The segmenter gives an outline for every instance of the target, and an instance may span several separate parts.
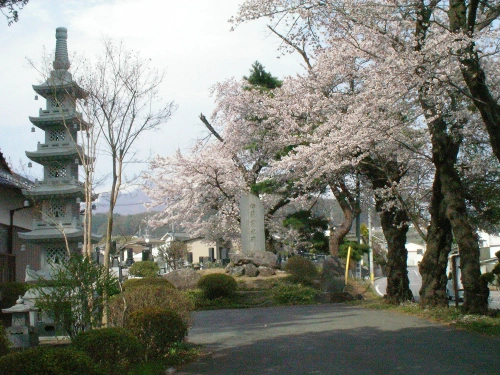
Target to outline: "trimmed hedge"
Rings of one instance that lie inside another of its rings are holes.
[[[144,285],[127,289],[121,294],[113,297],[109,305],[109,320],[112,325],[122,327],[126,326],[128,317],[132,313],[145,307],[157,307],[177,312],[188,326],[191,320],[191,311],[194,310],[194,302],[183,293],[164,284],[157,285]]]
[[[92,362],[91,358],[83,352],[67,348],[38,347],[33,349],[27,349],[22,351],[11,353],[0,358],[0,374],[17,375],[104,375],[107,374],[100,370],[98,366]]]
[[[140,340],[130,332],[122,328],[109,328],[97,329],[81,333],[74,338],[71,345],[75,349],[85,352],[95,363],[97,363],[104,372],[109,375],[121,375],[129,371],[130,365],[140,361],[143,355],[143,350]]]
[[[127,328],[131,330],[138,338],[145,347],[146,355],[146,360],[163,356],[168,353],[171,347],[178,343],[182,342],[187,334],[188,330],[188,326],[183,320],[181,316],[174,311],[151,306],[140,309],[131,313],[127,322]]]
[[[163,286],[174,289],[175,288],[167,279],[160,277],[149,277],[145,278],[138,278],[128,279],[122,284],[123,290],[129,290],[136,287],[145,286],[143,285],[152,286]]]
[[[132,264],[129,269],[129,274],[134,276],[147,278],[152,277],[156,277],[160,270],[158,264],[152,261],[139,261]]]
[[[319,272],[318,270],[311,260],[308,259],[301,256],[293,256],[288,259],[285,265],[285,271],[289,273],[294,281],[301,283],[311,284],[314,279],[316,279],[319,277]]]
[[[237,283],[235,279],[231,276],[225,274],[215,273],[206,275],[200,278],[197,285],[203,292],[205,298],[210,299],[215,299],[219,298],[232,297],[236,293],[237,289]]]

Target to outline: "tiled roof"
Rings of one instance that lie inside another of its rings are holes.
[[[30,189],[34,185],[33,182],[27,179],[16,174],[12,174],[0,169],[0,186],[22,189]]]

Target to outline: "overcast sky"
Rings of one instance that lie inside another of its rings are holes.
[[[37,116],[39,108],[46,105],[43,100],[35,101],[31,85],[39,82],[39,74],[27,63],[27,58],[40,62],[44,45],[49,53],[55,49],[55,29],[62,26],[68,28],[68,47],[70,55],[75,52],[91,57],[101,52],[103,36],[123,41],[127,48],[139,52],[143,58],[151,58],[153,65],[167,73],[161,88],[161,96],[167,100],[174,100],[179,107],[173,117],[160,131],[143,135],[136,147],[145,155],[152,153],[166,156],[171,154],[178,148],[185,150],[206,131],[197,116],[202,112],[208,117],[213,109],[213,99],[210,95],[210,87],[217,82],[233,77],[239,78],[248,74],[252,63],[257,60],[263,64],[272,74],[281,78],[304,71],[298,56],[281,56],[278,51],[279,41],[266,30],[265,23],[257,22],[240,26],[233,32],[227,20],[236,13],[239,0],[185,0],[181,1],[163,0],[31,0],[19,14],[19,21],[9,27],[4,19],[0,19],[0,44],[2,48],[0,63],[0,100],[2,111],[0,119],[1,134],[0,149],[17,172],[28,162],[24,150],[35,151],[38,140],[43,142],[42,131],[37,128],[33,134],[28,116]],[[128,170],[129,174],[145,170],[146,165],[136,165]],[[98,171],[106,171],[106,160],[98,160]],[[41,177],[41,169],[32,168],[32,176]]]

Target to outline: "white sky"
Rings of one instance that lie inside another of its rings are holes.
[[[152,153],[166,156],[171,154],[178,148],[185,151],[195,139],[206,132],[198,116],[202,112],[209,118],[213,109],[213,100],[208,91],[214,83],[233,77],[239,78],[248,74],[252,63],[257,60],[274,75],[280,78],[303,71],[298,55],[280,57],[278,50],[279,41],[266,30],[265,23],[258,22],[242,25],[232,32],[228,19],[236,13],[239,0],[147,0],[31,0],[19,14],[21,20],[9,27],[4,19],[0,17],[0,44],[2,48],[0,63],[0,100],[2,111],[0,119],[0,149],[17,172],[29,162],[23,151],[34,151],[39,140],[43,143],[42,131],[37,128],[33,134],[28,116],[37,116],[39,108],[45,105],[44,100],[35,101],[31,85],[39,82],[39,74],[28,64],[26,57],[40,62],[44,45],[49,53],[55,49],[55,29],[62,26],[68,28],[68,47],[70,55],[75,52],[90,57],[100,53],[102,36],[123,41],[127,49],[138,51],[143,58],[151,58],[154,67],[167,70],[160,94],[165,100],[177,102],[178,109],[171,120],[159,132],[145,133],[136,146],[145,155]],[[145,169],[146,165],[131,165],[128,170],[129,175]],[[97,161],[97,171],[108,169],[104,158]],[[31,174],[41,178],[41,169],[34,167]]]

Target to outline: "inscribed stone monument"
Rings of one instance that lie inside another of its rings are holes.
[[[241,238],[242,252],[245,254],[256,252],[261,252],[265,251],[264,215],[264,210],[259,198],[252,194],[249,193],[242,195],[240,202],[241,228]]]

